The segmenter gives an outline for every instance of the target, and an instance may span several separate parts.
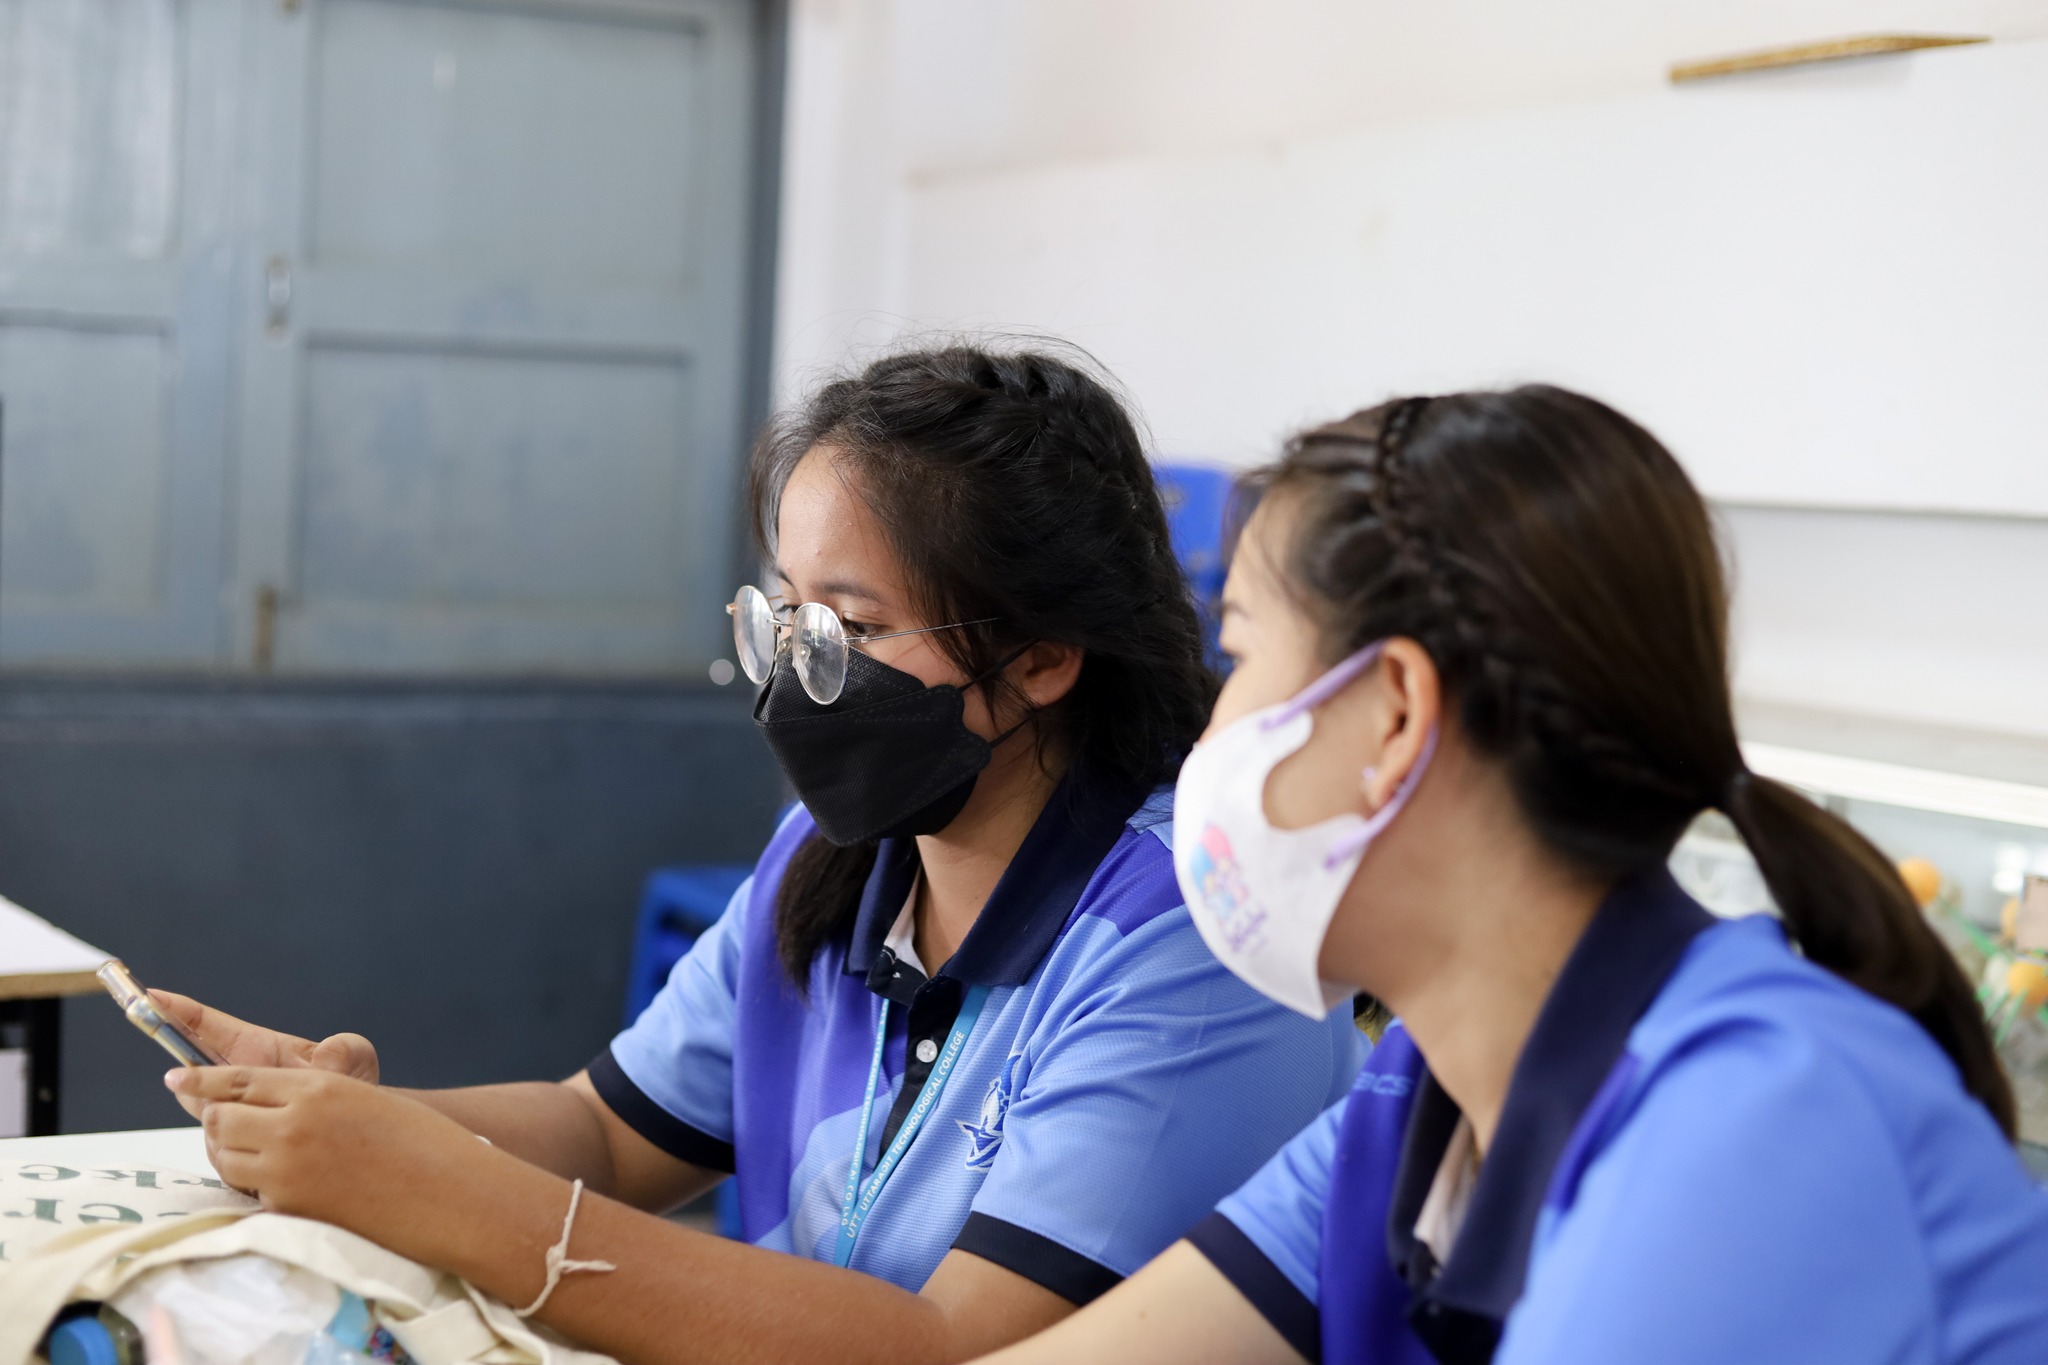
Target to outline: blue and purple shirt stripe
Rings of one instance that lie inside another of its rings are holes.
[[[1344,1011],[1314,1023],[1269,1003],[1231,976],[1207,951],[1181,903],[1170,860],[1171,792],[1119,794],[1069,778],[1050,801],[956,955],[930,978],[888,952],[884,941],[916,875],[915,841],[884,841],[849,935],[818,954],[801,996],[777,961],[772,909],[782,870],[814,827],[801,808],[790,813],[719,922],[676,967],[660,996],[589,1068],[601,1097],[638,1132],[681,1159],[737,1173],[746,1240],[817,1260],[831,1260],[881,1001],[893,1001],[883,1067],[888,1100],[878,1102],[862,1165],[871,1170],[929,1071],[915,1044],[944,1041],[968,986],[991,990],[950,1082],[863,1226],[850,1264],[915,1291],[955,1246],[998,1263],[1079,1303],[1091,1299],[1165,1248],[1347,1089],[1364,1047]]]

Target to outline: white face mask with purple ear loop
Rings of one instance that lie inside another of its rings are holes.
[[[1301,830],[1276,829],[1264,814],[1264,792],[1272,769],[1310,740],[1314,710],[1368,670],[1381,654],[1384,642],[1376,642],[1347,657],[1288,701],[1244,716],[1193,748],[1182,768],[1176,788],[1173,833],[1175,871],[1191,915],[1205,942],[1224,965],[1260,993],[1311,1018],[1322,1018],[1354,993],[1354,987],[1322,980],[1318,968],[1321,947],[1334,913],[1366,850],[1403,809],[1433,758],[1438,734],[1433,726],[1415,763],[1388,801],[1368,818],[1349,812]],[[1370,767],[1362,773],[1361,786],[1373,777]]]

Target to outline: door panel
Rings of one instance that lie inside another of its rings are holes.
[[[36,255],[71,253],[160,260],[172,246],[178,173],[177,112],[184,19],[172,0],[0,0],[0,209],[0,252]]]
[[[316,61],[312,205],[306,254],[317,265],[373,265],[435,274],[456,266],[466,274],[619,287],[680,289],[689,275],[693,145],[703,131],[700,26],[679,14],[672,25],[592,23],[570,16],[424,9],[382,0],[336,0],[324,11]]]
[[[228,298],[234,258],[225,184],[234,131],[230,73],[237,9],[229,0],[0,0],[0,399],[5,405],[0,441],[0,664],[205,664],[217,659],[230,344]]]
[[[752,56],[749,8],[738,0],[610,5],[564,0],[495,7],[386,0],[323,0],[258,24],[268,108],[263,249],[284,289],[253,289],[244,324],[262,335],[246,372],[238,593],[253,606],[239,640],[280,667],[309,670],[652,670],[703,664],[719,651],[738,471]]]
[[[741,449],[754,154],[755,4],[744,0],[0,0],[0,665],[281,666],[322,671],[632,671],[699,667],[720,652]]]
[[[586,358],[355,351],[318,347],[309,352],[299,603],[305,613],[327,618],[353,650],[363,647],[367,623],[383,617],[393,625],[380,647],[394,664],[430,654],[437,633],[457,643],[474,665],[561,656],[620,667],[657,665],[673,639],[691,515],[675,452],[686,440],[691,404],[687,368]]]
[[[173,359],[167,337],[148,329],[87,328],[75,325],[0,325],[0,371],[7,390],[6,536],[0,547],[8,611],[47,616],[147,613],[160,601],[166,546],[163,489],[167,472],[169,433],[167,403]]]

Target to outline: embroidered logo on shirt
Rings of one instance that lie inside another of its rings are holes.
[[[1004,1123],[1012,1098],[1016,1069],[1023,1056],[1020,1052],[1008,1058],[998,1078],[992,1081],[983,1101],[977,1122],[956,1121],[969,1138],[970,1149],[965,1163],[968,1169],[981,1170],[989,1169],[1002,1143]]]

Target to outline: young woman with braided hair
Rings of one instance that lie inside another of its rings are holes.
[[[772,567],[770,594],[742,587],[731,606],[741,663],[760,684],[754,718],[802,803],[782,823],[746,884],[639,1019],[569,1081],[405,1094],[376,1086],[375,1052],[351,1034],[314,1046],[166,997],[160,1002],[235,1065],[177,1075],[174,1089],[204,1117],[217,1169],[273,1208],[332,1221],[462,1277],[566,1335],[629,1362],[950,1362],[1014,1341],[1068,1314],[1159,1253],[1349,1086],[1363,1048],[1347,1017],[1300,1019],[1244,986],[1207,952],[1180,899],[1168,844],[1172,777],[1215,697],[1198,622],[1135,426],[1114,393],[1084,367],[1052,354],[955,346],[897,354],[828,384],[764,436],[750,469],[754,520]],[[736,1172],[744,1242],[699,1234],[654,1217]]]
[[[1178,782],[1175,864],[1199,928],[1221,959],[1262,992],[1309,1015],[1365,990],[1397,1015],[1349,1094],[1163,1257],[1080,1314],[993,1359],[1007,1365],[1324,1361],[1335,1365],[1888,1361],[2031,1365],[2048,1360],[2048,1202],[2012,1152],[2013,1102],[1967,985],[1881,856],[1847,825],[1743,765],[1728,698],[1725,589],[1707,509],[1670,453],[1630,419],[1579,394],[1538,387],[1396,402],[1303,434],[1249,484],[1260,497],[1240,539],[1225,594],[1223,642],[1238,664]],[[1752,849],[1783,916],[1717,922],[1678,888],[1664,864],[1688,822],[1709,806],[1727,813]]]

